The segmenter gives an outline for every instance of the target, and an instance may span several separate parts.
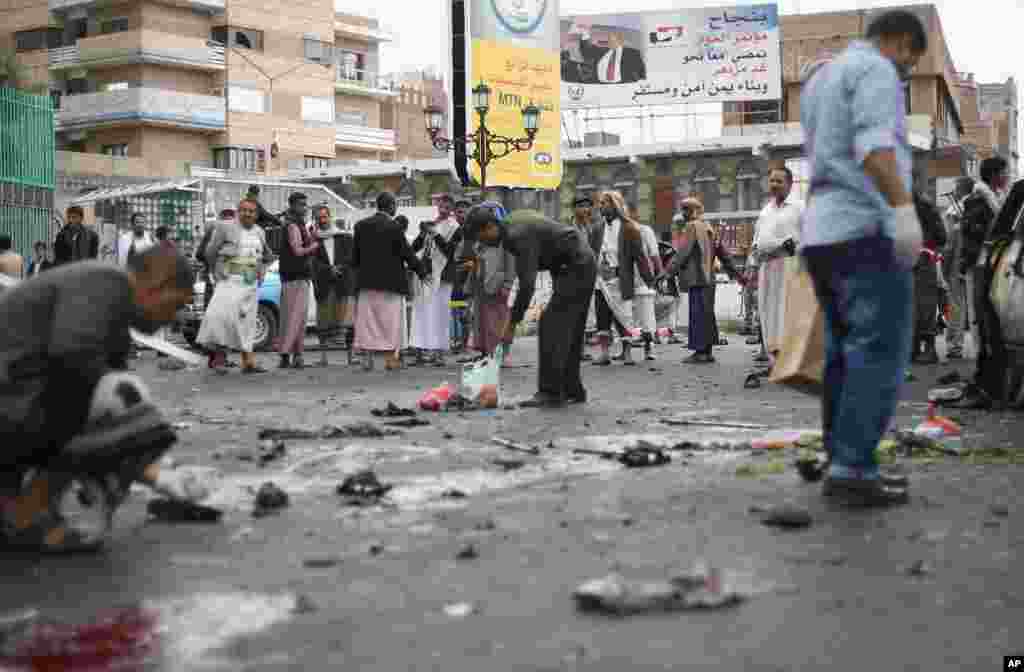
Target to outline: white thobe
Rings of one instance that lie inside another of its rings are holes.
[[[788,256],[782,246],[789,238],[798,246],[800,233],[800,219],[805,204],[793,198],[788,198],[779,206],[773,198],[762,210],[757,221],[754,248],[759,261],[758,278],[758,308],[765,348],[769,353],[782,349],[785,319],[785,278]]]

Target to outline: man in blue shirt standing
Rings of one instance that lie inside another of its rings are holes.
[[[825,442],[831,461],[823,493],[848,505],[885,506],[907,501],[906,484],[881,477],[874,453],[892,418],[904,378],[912,336],[912,269],[922,247],[922,233],[912,200],[912,155],[907,139],[904,81],[927,48],[927,34],[921,21],[911,12],[893,9],[878,16],[868,28],[864,41],[852,42],[844,52],[808,75],[802,96],[801,112],[811,173],[809,202],[804,216],[801,251],[826,317],[826,361],[823,419]]]

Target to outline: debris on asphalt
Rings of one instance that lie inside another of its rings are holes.
[[[783,504],[778,506],[772,507],[765,512],[761,520],[762,524],[773,527],[777,527],[785,529],[801,529],[809,527],[813,521],[812,517],[808,511],[791,504]]]
[[[443,432],[442,437],[446,440],[451,440],[455,438],[455,435],[450,432],[447,431]]]
[[[260,486],[255,497],[253,515],[255,517],[263,517],[271,513],[289,505],[289,497],[287,493],[273,483],[268,481]]]
[[[440,411],[456,391],[454,387],[446,384],[429,390],[422,395],[418,402],[419,409],[426,411],[435,412]]]
[[[494,444],[510,450],[535,455],[540,455],[540,449],[535,446],[527,446],[508,440],[497,437],[492,437],[491,442]]]
[[[186,422],[177,422],[172,425],[172,428],[177,431],[186,431],[192,429],[194,423]]]
[[[452,488],[443,492],[441,495],[442,498],[455,499],[463,499],[467,497],[467,494],[459,489]]]
[[[403,433],[397,429],[384,428],[370,422],[358,422],[340,427],[336,426],[325,426],[315,431],[293,428],[265,428],[260,431],[258,437],[261,440],[305,440],[355,438],[381,438],[391,436],[399,436]]]
[[[989,512],[994,516],[1004,518],[1009,516],[1009,509],[1006,505],[998,504],[994,504],[989,506]]]
[[[179,360],[171,358],[163,359],[158,363],[158,369],[162,371],[169,372],[181,371],[187,368],[187,364]]]
[[[736,469],[735,473],[736,477],[755,478],[764,476],[784,474],[786,471],[786,464],[779,460],[775,460],[767,463],[748,463],[741,465]]]
[[[461,548],[455,556],[457,560],[470,560],[479,558],[479,552],[474,544],[467,544]]]
[[[493,520],[489,519],[475,525],[474,529],[478,531],[492,531],[498,528],[496,524]]]
[[[756,430],[768,430],[772,428],[764,425],[724,422],[695,420],[680,418],[661,418],[660,423],[672,426],[696,426],[722,428]]]
[[[932,568],[923,560],[918,560],[907,568],[906,573],[909,576],[921,578],[932,574],[933,572]]]
[[[373,544],[369,547],[368,551],[370,555],[375,557],[381,555],[384,550],[384,546],[380,544]]]
[[[285,456],[286,452],[286,446],[284,442],[279,440],[264,440],[261,444],[258,460],[261,465],[265,465],[280,458]]]
[[[151,485],[153,490],[169,498],[197,502],[207,499],[218,487],[218,483],[222,477],[221,472],[214,468],[189,465],[171,469],[163,468],[159,470],[155,483]]]
[[[448,604],[444,608],[444,613],[451,618],[464,618],[474,613],[475,613],[475,607],[471,604],[466,602]]]
[[[322,569],[334,567],[341,563],[341,561],[339,557],[332,555],[316,555],[312,556],[309,556],[303,559],[303,566],[307,568],[318,569]]]
[[[308,594],[302,593],[296,593],[294,597],[294,602],[290,612],[298,615],[318,612],[319,608],[315,601]]]
[[[384,423],[386,425],[391,427],[414,428],[432,425],[429,421],[421,418],[413,417],[408,417],[397,420],[395,420]]]
[[[490,463],[503,469],[507,472],[517,470],[523,468],[526,464],[526,462],[522,460],[499,458],[492,458]]]
[[[345,478],[336,490],[337,494],[349,498],[346,503],[353,505],[365,505],[375,503],[392,489],[394,485],[382,483],[372,470],[364,470]]]
[[[618,457],[618,461],[628,468],[640,468],[662,466],[671,462],[671,458],[661,449],[651,445],[642,442],[638,445],[628,449]]]
[[[389,401],[386,407],[381,409],[375,409],[371,410],[371,414],[376,417],[392,418],[413,417],[416,415],[416,411],[412,409],[402,408]]]
[[[963,399],[965,393],[963,389],[955,387],[948,387],[944,388],[938,388],[930,390],[928,394],[928,401],[942,404],[953,404]]]
[[[749,597],[735,590],[724,581],[721,570],[709,570],[658,581],[630,580],[616,573],[581,584],[572,594],[580,611],[622,616],[634,614],[688,610],[717,609],[737,605]]]
[[[205,506],[188,501],[175,499],[153,499],[147,503],[147,513],[154,519],[162,522],[177,523],[216,523],[220,521],[223,515],[223,511],[212,507]]]
[[[828,464],[828,459],[823,453],[807,452],[803,452],[794,463],[802,479],[807,482],[812,483],[820,481],[824,477]]]

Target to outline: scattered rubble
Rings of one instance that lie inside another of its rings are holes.
[[[1009,516],[1009,509],[1006,505],[998,504],[994,504],[989,506],[989,512],[994,516],[1004,518]]]
[[[340,427],[327,425],[316,431],[293,428],[276,429],[272,428],[265,428],[260,431],[258,436],[259,440],[307,440],[353,438],[378,438],[403,435],[400,430],[382,427],[370,422],[358,422]]]
[[[459,489],[452,488],[443,492],[441,495],[442,498],[453,499],[463,499],[467,497],[467,494]]]
[[[907,568],[906,573],[908,576],[920,578],[931,575],[933,572],[932,568],[923,560],[918,560]]]
[[[451,618],[464,618],[476,612],[475,608],[471,603],[464,602],[446,605],[444,608],[444,613]]]
[[[382,483],[372,470],[364,470],[346,478],[336,489],[337,494],[348,498],[345,503],[354,506],[365,506],[375,504],[392,489],[394,485]]]
[[[766,511],[761,520],[762,524],[767,526],[778,527],[784,529],[802,529],[811,526],[813,521],[812,517],[808,511],[791,504],[785,504],[773,507]]]
[[[386,422],[386,425],[391,427],[414,428],[432,425],[429,421],[421,418],[412,417]]]
[[[375,409],[371,410],[371,414],[376,417],[393,418],[412,417],[416,417],[416,411],[412,409],[401,408],[392,402],[389,401],[386,407],[381,409]]]
[[[319,608],[315,601],[307,594],[303,593],[297,593],[294,597],[294,602],[290,612],[297,615],[319,612]]]
[[[253,517],[264,517],[289,505],[289,497],[287,493],[271,482],[265,482],[259,489],[256,494],[254,504]]]
[[[334,567],[341,563],[341,559],[336,556],[332,555],[316,555],[303,558],[303,566],[307,568],[316,569],[324,569]]]
[[[642,613],[725,608],[737,605],[750,596],[741,593],[724,580],[721,570],[695,571],[690,574],[659,581],[630,580],[617,573],[581,584],[572,594],[580,611],[603,613],[607,615],[623,616]]]
[[[498,458],[493,458],[490,463],[503,469],[507,472],[517,470],[523,468],[526,464],[525,460]]]
[[[168,358],[166,359],[162,359],[158,364],[158,368],[160,371],[171,372],[180,371],[186,369],[188,365],[184,362],[173,358]]]
[[[641,441],[640,444],[635,447],[628,449],[618,457],[619,462],[629,468],[640,468],[662,466],[671,462],[671,458],[661,449]]]
[[[269,441],[271,440],[264,440],[261,445],[258,460],[262,467],[269,463],[285,456],[286,452],[286,446],[284,442],[279,440]]]
[[[223,511],[184,500],[172,499],[153,499],[147,505],[147,513],[154,519],[162,522],[201,523],[216,523],[220,521],[223,515]]]
[[[455,556],[457,560],[470,560],[479,558],[479,552],[474,544],[467,544],[461,548]]]

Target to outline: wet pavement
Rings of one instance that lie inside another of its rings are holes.
[[[792,466],[797,450],[764,448],[810,433],[818,424],[817,400],[766,384],[759,390],[742,389],[752,350],[744,345],[721,348],[717,366],[684,366],[679,346],[661,346],[656,363],[584,369],[592,403],[562,411],[510,410],[417,414],[431,424],[381,438],[284,439],[284,448],[257,439],[261,430],[386,423],[370,413],[390,402],[407,409],[429,388],[458,381],[458,367],[366,373],[344,366],[345,353],[331,353],[331,368],[272,372],[258,379],[196,370],[165,371],[146,358],[137,366],[181,430],[172,472],[226,513],[219,525],[147,522],[147,493],[136,491],[119,513],[116,540],[103,555],[64,558],[0,557],[0,615],[27,607],[71,623],[93,623],[118,608],[139,609],[155,617],[160,654],[157,670],[460,670],[835,669],[998,669],[1003,656],[1024,651],[1024,588],[1019,580],[1024,539],[1020,455],[910,460],[912,503],[887,512],[847,512],[827,505],[817,485],[803,483]],[[614,617],[578,611],[572,595],[580,585],[616,572],[631,579],[663,581],[701,564],[730,573],[748,599],[731,608]],[[1014,447],[1023,424],[1018,414],[955,413],[964,423],[966,449]],[[952,369],[967,374],[970,365],[917,367],[897,424],[910,428],[926,413],[927,390]],[[632,469],[605,457],[639,445],[664,451],[672,460],[664,466]],[[355,497],[337,492],[347,477],[369,469],[386,488],[379,497]],[[532,394],[536,368],[528,366],[504,372],[505,402]],[[257,491],[269,481],[287,492],[287,505],[253,515]],[[766,526],[765,520],[782,505],[810,517],[810,526]],[[515,347],[518,363],[533,363],[535,342],[526,338]],[[734,425],[765,425],[771,431],[709,426],[716,421]],[[535,453],[494,443],[496,436]]]

